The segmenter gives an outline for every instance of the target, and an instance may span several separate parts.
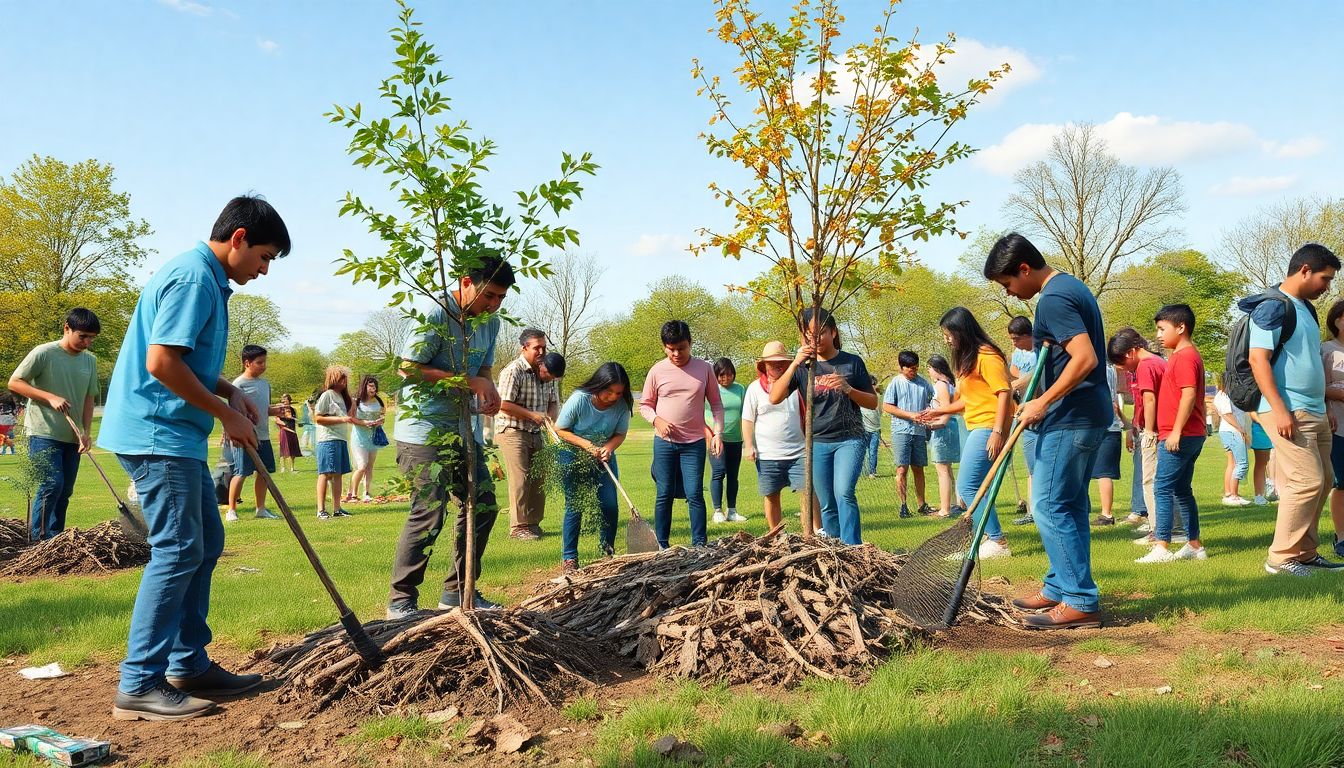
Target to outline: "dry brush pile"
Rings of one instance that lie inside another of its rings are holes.
[[[49,539],[27,547],[0,568],[0,575],[8,577],[25,577],[55,575],[84,575],[106,573],[122,569],[137,567],[148,563],[150,551],[149,545],[126,536],[118,523],[108,521],[88,529],[70,528]]]
[[[11,559],[21,553],[28,545],[28,527],[25,521],[12,518],[0,518],[0,562]]]

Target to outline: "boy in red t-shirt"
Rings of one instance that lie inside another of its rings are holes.
[[[1198,510],[1192,487],[1195,464],[1205,442],[1204,369],[1202,359],[1190,339],[1196,322],[1193,311],[1186,303],[1163,306],[1155,316],[1156,330],[1164,348],[1172,350],[1158,391],[1156,422],[1159,441],[1155,484],[1156,510],[1153,523],[1156,542],[1148,554],[1136,560],[1137,563],[1161,563],[1180,559],[1203,560],[1208,556],[1200,540]],[[1173,513],[1179,509],[1188,535],[1188,542],[1176,553],[1170,551]]]
[[[1140,457],[1138,473],[1141,479],[1144,515],[1130,515],[1127,522],[1140,523],[1146,517],[1149,522],[1138,527],[1138,531],[1144,535],[1134,540],[1136,544],[1151,546],[1156,540],[1153,535],[1156,505],[1154,492],[1157,464],[1157,438],[1156,405],[1162,378],[1167,366],[1166,359],[1148,349],[1148,342],[1135,329],[1126,327],[1114,334],[1108,343],[1107,352],[1110,363],[1134,376],[1131,392],[1134,402],[1132,423],[1134,432],[1128,439],[1128,448]],[[1137,436],[1138,445],[1133,444]]]

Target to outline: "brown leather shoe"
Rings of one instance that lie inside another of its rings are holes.
[[[1062,603],[1044,613],[1040,613],[1026,616],[1022,620],[1024,627],[1028,629],[1056,629],[1101,628],[1101,613],[1097,611],[1085,613]]]
[[[1012,600],[1012,605],[1020,610],[1033,612],[1042,610],[1052,608],[1058,605],[1059,601],[1049,599],[1039,592],[1036,595],[1025,598],[1016,598]]]

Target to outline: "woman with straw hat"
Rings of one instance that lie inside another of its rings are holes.
[[[766,344],[756,364],[758,376],[747,388],[743,400],[741,420],[744,457],[756,465],[759,491],[763,497],[765,518],[769,529],[777,526],[782,521],[781,492],[787,486],[797,493],[804,489],[804,437],[801,394],[796,394],[777,404],[771,404],[769,394],[770,388],[784,373],[793,359],[781,342],[772,340]],[[801,514],[806,514],[807,506],[804,502]]]

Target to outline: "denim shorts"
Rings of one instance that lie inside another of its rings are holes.
[[[225,451],[225,457],[228,462],[232,475],[236,477],[248,477],[255,473],[256,469],[251,457],[245,449],[236,445],[231,445],[229,449]],[[272,474],[276,471],[272,442],[268,440],[259,442],[256,450],[266,470]]]
[[[797,493],[804,488],[805,482],[803,456],[792,459],[774,460],[757,458],[756,464],[759,493],[763,496],[768,496],[781,491],[786,486]]]
[[[1271,441],[1267,434],[1261,425],[1257,422],[1251,421],[1251,450],[1272,450],[1273,446]]]
[[[893,433],[892,440],[895,466],[913,466],[924,467],[928,465],[927,453],[928,437],[921,435]]]
[[[1116,480],[1121,479],[1120,468],[1120,459],[1122,448],[1122,433],[1118,431],[1107,431],[1098,448],[1091,478],[1096,479],[1106,478]]]
[[[343,440],[318,441],[316,450],[317,470],[318,474],[346,474],[352,471],[347,448],[347,442]]]

